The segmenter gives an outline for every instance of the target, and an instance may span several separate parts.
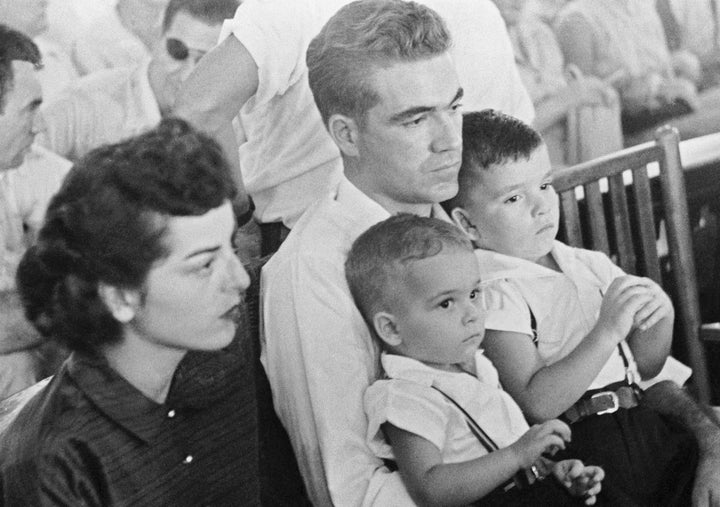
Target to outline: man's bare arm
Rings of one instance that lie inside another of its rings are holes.
[[[174,114],[215,138],[220,144],[231,166],[239,194],[235,203],[236,212],[249,209],[249,202],[240,170],[237,141],[232,126],[232,121],[242,107],[256,92],[258,85],[258,68],[252,57],[243,44],[235,36],[231,35],[202,58],[193,72],[182,85],[174,107]]]
[[[699,449],[699,461],[693,489],[693,507],[720,506],[720,427],[717,419],[709,407],[703,407],[689,396],[682,388],[672,381],[661,381],[646,390],[642,400],[642,404],[673,419],[688,429],[696,438]]]

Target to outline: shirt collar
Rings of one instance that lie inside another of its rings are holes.
[[[342,176],[336,192],[335,200],[348,209],[357,210],[363,210],[362,214],[358,214],[358,219],[363,222],[364,230],[390,217],[390,213],[377,202],[372,199],[359,189],[344,176]],[[447,222],[452,222],[450,218],[443,208],[438,204],[433,204],[431,212],[431,216]]]
[[[502,279],[513,278],[532,278],[554,276],[558,274],[556,271],[536,263],[516,257],[498,253],[493,251],[482,249],[476,249],[475,253],[480,266],[481,278],[483,282]],[[550,253],[563,271],[565,266],[570,260],[565,249],[570,248],[558,241],[555,241]]]
[[[383,352],[381,356],[381,361],[385,374],[390,378],[410,381],[430,387],[437,382],[452,381],[468,373],[462,372],[452,372],[430,367],[419,361],[412,358],[389,353]],[[478,350],[475,355],[477,361],[478,354],[482,356],[482,351]]]
[[[158,435],[161,426],[160,421],[166,416],[163,406],[149,399],[111,368],[105,359],[99,355],[73,352],[68,359],[68,372],[80,388],[96,407],[108,417],[129,432],[147,443],[153,441]]]

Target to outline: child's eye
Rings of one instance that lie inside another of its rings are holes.
[[[444,309],[450,308],[453,303],[453,300],[451,299],[445,299],[439,303],[439,306]]]
[[[547,182],[549,183],[544,183],[540,186],[541,190],[546,190],[552,187],[552,183],[551,183]]]
[[[520,200],[520,196],[518,195],[514,195],[504,201],[506,203],[515,203],[519,201]]]
[[[457,112],[461,110],[463,106],[462,103],[456,103],[452,105],[451,108],[453,112]]]
[[[473,289],[470,294],[470,299],[473,300],[477,299],[479,297],[480,293],[480,289],[476,288],[477,289]]]

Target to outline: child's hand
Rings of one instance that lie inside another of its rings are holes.
[[[603,298],[596,327],[600,327],[613,335],[616,344],[625,339],[632,329],[635,322],[635,317],[639,310],[652,301],[655,296],[648,286],[647,279],[630,275],[624,275],[613,280]]]
[[[669,297],[658,284],[648,278],[644,278],[648,291],[652,295],[652,299],[637,312],[634,319],[634,325],[641,330],[647,330],[665,318],[674,319],[674,309],[671,301]]]
[[[576,496],[584,497],[586,505],[594,505],[596,502],[596,497],[601,490],[601,482],[604,478],[604,472],[602,468],[595,466],[586,466],[579,460],[571,459],[573,460],[564,460],[556,463],[552,470],[553,475],[561,484],[567,488],[571,495]]]
[[[565,449],[565,443],[570,441],[571,431],[567,424],[559,420],[555,419],[533,426],[515,442],[507,448],[516,458],[518,464],[518,468],[529,468],[544,454],[548,453],[552,455],[561,449]]]

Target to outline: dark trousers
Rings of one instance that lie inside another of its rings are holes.
[[[608,493],[618,490],[628,496],[636,506],[690,506],[694,476],[698,461],[698,450],[696,441],[688,431],[652,410],[639,406],[628,410],[620,409],[615,413],[589,417],[572,425],[572,441],[564,453],[582,460],[587,464],[598,465],[604,469],[606,476],[603,482],[603,490],[608,486]],[[622,502],[611,502],[610,505],[627,505]]]

